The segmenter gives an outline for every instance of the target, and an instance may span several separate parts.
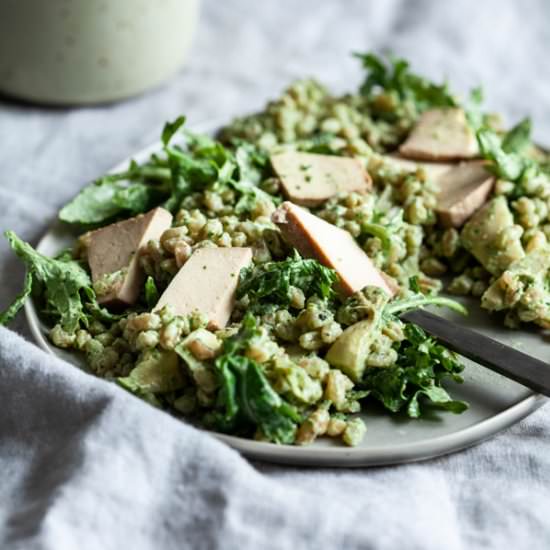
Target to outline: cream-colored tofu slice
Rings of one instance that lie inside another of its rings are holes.
[[[317,206],[340,192],[368,192],[372,187],[372,181],[362,161],[354,158],[296,152],[292,151],[270,156],[272,166],[282,185],[286,197],[295,203],[305,206]]]
[[[478,146],[474,133],[468,124],[463,110],[456,108],[443,108],[426,111],[421,115],[404,143],[400,146],[399,151],[403,157],[419,160],[438,161],[453,161],[470,159],[478,156]]]
[[[463,162],[453,168],[438,179],[439,190],[438,201],[436,209],[441,224],[445,227],[452,227],[459,228],[480,208],[486,203],[491,193],[495,180],[492,174],[488,172],[483,161]]]
[[[419,169],[423,169],[429,180],[438,181],[440,177],[456,165],[456,163],[424,162],[419,162],[396,155],[391,154],[384,157],[385,160],[393,167],[399,170],[410,172],[415,172]]]
[[[158,207],[148,212],[126,220],[112,224],[92,232],[88,235],[88,261],[99,304],[121,304],[132,305],[137,301],[144,281],[144,274],[139,264],[139,250],[150,240],[160,238],[163,232],[171,226],[173,216],[165,209]]]
[[[369,285],[380,287],[391,295],[395,295],[395,287],[390,284],[348,232],[333,225],[312,214],[303,208],[286,200],[272,215],[272,221],[277,225],[288,242],[299,251],[302,256],[316,259],[322,264],[335,270],[339,278],[340,287],[345,294],[351,294]]]
[[[252,263],[252,248],[231,247],[233,248],[201,248],[195,251],[172,280],[161,296],[155,308],[156,312],[166,305],[172,306],[177,315],[186,316],[198,311],[209,319],[208,329],[217,330],[226,326],[233,310],[240,271]]]

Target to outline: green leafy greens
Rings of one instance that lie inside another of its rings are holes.
[[[501,136],[488,126],[481,123],[470,114],[469,119],[470,123],[476,130],[476,136],[482,157],[491,162],[489,168],[497,177],[517,183],[525,177],[537,172],[538,168],[534,161],[523,154],[531,143],[531,120],[527,118],[521,121],[503,136]]]
[[[293,255],[283,261],[267,263],[245,269],[241,271],[237,297],[248,296],[251,310],[257,312],[264,310],[270,306],[275,305],[285,307],[290,306],[292,298],[292,287],[299,288],[306,297],[314,295],[326,299],[332,299],[335,295],[333,286],[337,279],[335,271],[322,265],[318,261],[311,259],[303,259],[295,249]]]
[[[513,152],[506,152],[503,147],[502,141],[498,135],[493,131],[486,128],[481,128],[476,135],[480,151],[483,157],[491,161],[490,169],[496,175],[501,178],[511,181],[518,181],[526,168],[525,159]]]
[[[154,155],[145,163],[141,165],[132,160],[128,169],[122,172],[108,175],[88,185],[59,212],[59,219],[67,223],[93,226],[145,212],[156,206],[162,205],[173,213],[179,208],[183,199],[191,193],[211,188],[221,190],[225,187],[232,187],[241,196],[235,210],[239,213],[248,212],[253,208],[257,199],[274,201],[274,197],[264,192],[257,186],[267,165],[267,157],[251,144],[239,143],[234,152],[206,136],[193,134],[184,130],[185,117],[181,116],[165,124],[161,136],[164,156]],[[179,131],[185,136],[182,144],[172,142]]]
[[[12,231],[7,231],[5,234],[11,247],[16,254],[25,264],[27,268],[27,273],[23,290],[8,309],[0,315],[0,324],[8,324],[21,308],[35,285],[40,285],[45,302],[43,312],[49,316],[68,333],[74,333],[81,325],[88,326],[90,317],[108,321],[119,319],[120,315],[114,315],[98,304],[88,273],[79,262],[71,259],[64,254],[57,258],[49,258],[33,249],[31,245],[23,241]]]
[[[530,118],[525,118],[510,130],[506,133],[502,141],[502,148],[505,153],[513,153],[520,154],[524,152],[527,147],[531,144],[531,136],[532,124]]]
[[[218,396],[217,406],[221,411],[214,414],[211,420],[217,428],[224,431],[249,430],[257,427],[265,437],[274,442],[290,444],[294,441],[297,425],[301,421],[301,417],[293,406],[286,402],[274,391],[258,363],[244,355],[250,341],[259,334],[253,315],[246,315],[239,333],[225,340],[222,354],[214,361],[221,387]]]
[[[155,169],[151,166],[145,166],[141,167],[133,162],[128,171],[103,177],[87,186],[59,212],[59,219],[67,223],[87,225],[97,225],[120,216],[127,217],[144,212],[159,204],[166,195],[166,187],[143,182],[146,181],[164,181],[169,177],[169,173],[163,168]]]
[[[202,190],[218,181],[221,175],[227,176],[227,171],[233,172],[232,162],[229,153],[220,145],[205,136],[198,138],[191,137],[189,145],[190,152],[177,145],[171,145],[170,140],[185,121],[181,117],[173,123],[167,123],[162,133],[163,137],[164,149],[171,175],[170,186],[170,196],[164,204],[165,208],[173,212],[177,210],[185,196],[194,191]]]
[[[436,84],[423,77],[411,72],[409,64],[405,59],[390,57],[387,61],[382,57],[371,53],[363,54],[356,52],[355,56],[360,59],[367,72],[367,76],[360,89],[361,94],[370,97],[380,92],[393,92],[402,100],[411,100],[420,112],[433,107],[448,107],[456,105],[456,101],[449,91],[446,83]]]
[[[351,324],[348,330],[348,338],[356,327],[362,327],[362,342],[377,342],[386,330],[396,330],[390,325],[396,322],[402,327],[404,338],[392,345],[395,358],[389,366],[367,367],[363,372],[361,365],[347,364],[347,369],[354,370],[361,386],[389,410],[395,413],[405,409],[409,416],[416,418],[422,414],[421,401],[429,401],[433,405],[459,413],[465,409],[465,404],[452,400],[440,383],[447,377],[460,382],[459,374],[463,368],[456,355],[429,337],[418,327],[410,323],[401,324],[397,317],[400,313],[430,305],[449,308],[464,315],[467,310],[460,304],[445,297],[433,296],[425,296],[415,291],[418,287],[418,281],[414,276],[410,281],[412,292],[405,298],[388,301],[389,296],[375,287],[366,287],[362,292],[350,297],[344,302],[342,309]]]
[[[459,414],[467,409],[467,404],[461,401],[453,400],[441,384],[447,377],[459,383],[463,381],[460,374],[464,368],[455,354],[426,335],[422,329],[412,324],[406,324],[404,329],[406,339],[397,347],[398,357],[396,365],[388,368],[367,368],[363,382],[374,398],[381,402],[383,406],[394,413],[404,410],[409,417],[418,418],[422,413],[421,402],[422,398],[433,406]]]
[[[186,117],[182,115],[177,117],[174,121],[168,122],[164,125],[161,135],[161,141],[166,148],[174,136],[184,125],[186,121]]]
[[[29,287],[35,282],[43,285],[46,304],[46,312],[56,319],[66,331],[72,333],[77,330],[81,322],[87,324],[87,315],[84,309],[82,291],[93,294],[89,276],[82,266],[76,261],[64,261],[46,257],[34,250],[31,246],[20,239],[11,231],[6,231],[6,236],[12,249],[20,257],[27,267],[28,273],[24,292],[16,300],[9,310],[8,321],[23,304],[22,296],[27,297]]]

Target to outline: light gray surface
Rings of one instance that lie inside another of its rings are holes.
[[[486,444],[455,456],[415,465],[355,471],[312,470],[250,465],[230,450],[115,389],[49,357],[5,330],[0,331],[0,547],[5,548],[295,548],[544,548],[550,544],[550,525],[546,519],[550,504],[550,411],[548,406]],[[512,121],[529,111],[535,116],[537,139],[550,142],[549,92],[550,76],[546,60],[550,39],[547,23],[550,9],[546,2],[332,1],[206,2],[200,32],[187,70],[161,90],[121,105],[68,111],[31,108],[7,103],[0,105],[0,228],[12,228],[29,240],[36,241],[50,223],[58,207],[75,193],[79,186],[154,139],[163,120],[185,111],[194,122],[257,108],[295,76],[312,73],[339,90],[354,87],[361,77],[355,62],[346,56],[348,51],[391,46],[432,76],[445,74],[463,90],[483,80],[490,105],[505,111]],[[4,306],[19,287],[23,272],[3,242],[0,246],[0,306]],[[22,316],[12,328],[29,337]]]

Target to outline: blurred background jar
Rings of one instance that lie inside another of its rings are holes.
[[[26,100],[56,104],[89,104],[116,100],[135,95],[159,84],[176,72],[184,63],[197,23],[199,0],[0,0],[0,92]]]

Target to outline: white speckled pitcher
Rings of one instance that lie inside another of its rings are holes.
[[[196,26],[199,0],[0,0],[0,92],[27,100],[59,104],[74,104],[104,102],[124,98],[141,92],[160,83],[179,69],[184,61]]]

